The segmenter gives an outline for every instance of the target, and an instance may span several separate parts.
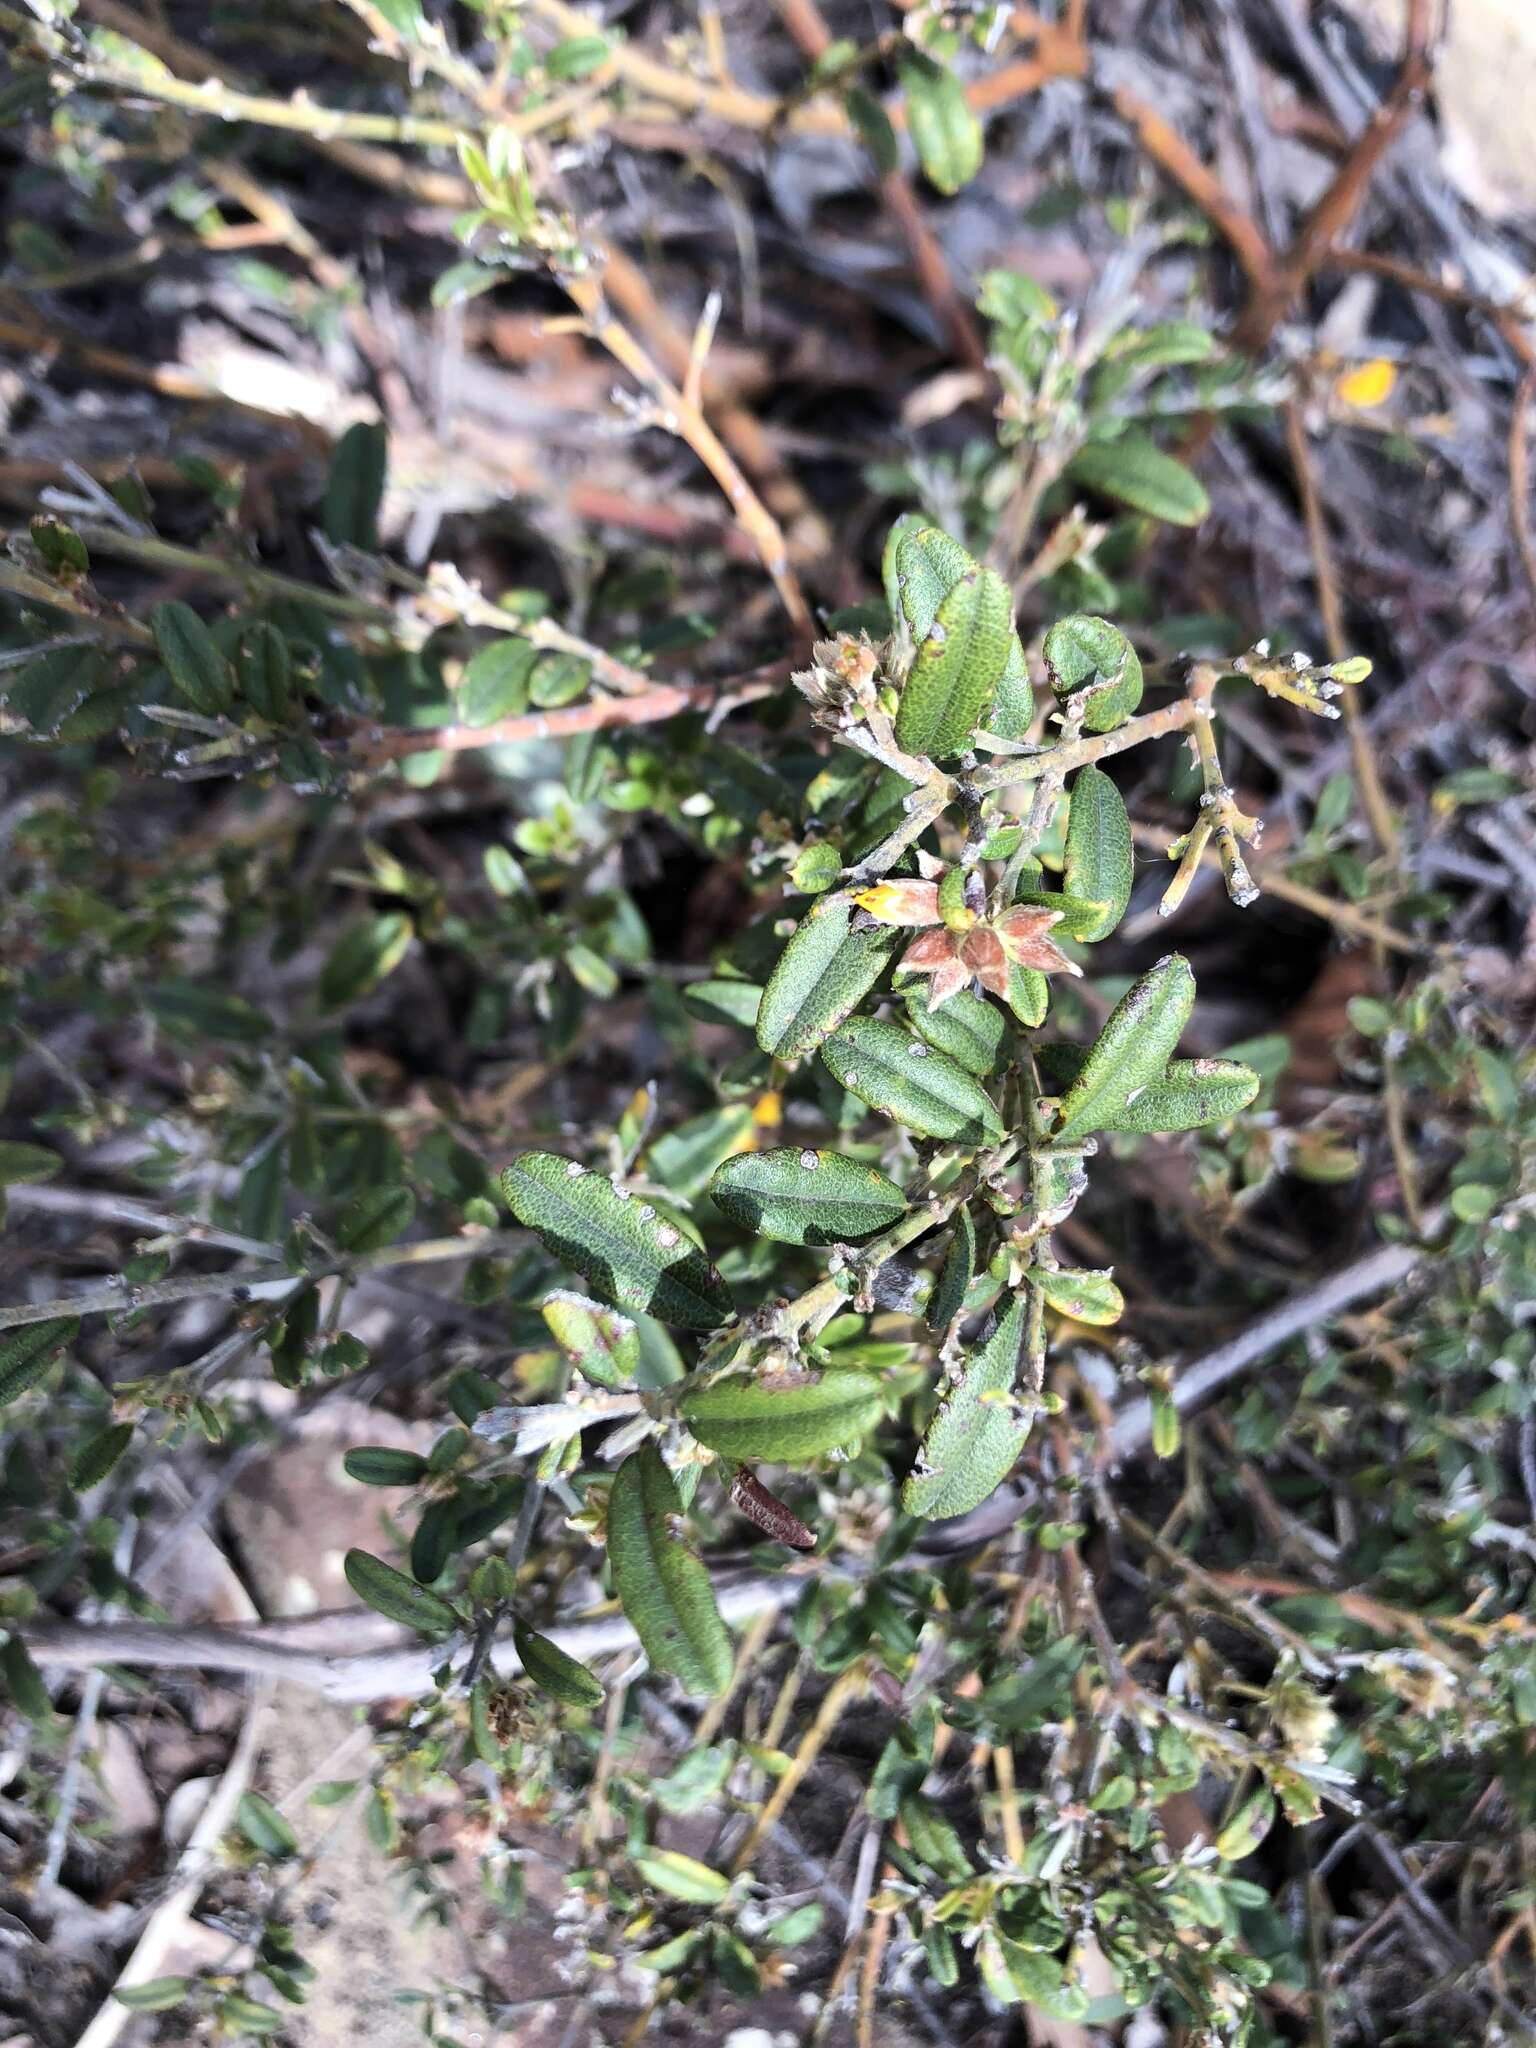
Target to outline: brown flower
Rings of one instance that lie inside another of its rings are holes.
[[[1001,914],[992,924],[980,924],[962,933],[943,927],[925,931],[905,950],[901,969],[931,976],[928,1009],[934,1011],[974,978],[1002,1001],[1008,1001],[1012,964],[1047,972],[1081,973],[1046,934],[1061,919],[1061,913],[1037,908],[1017,907]]]

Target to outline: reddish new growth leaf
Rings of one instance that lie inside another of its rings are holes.
[[[732,1501],[741,1513],[772,1539],[801,1550],[814,1549],[817,1540],[814,1534],[746,1468],[737,1469],[730,1488]]]

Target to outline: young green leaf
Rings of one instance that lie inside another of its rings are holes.
[[[1139,1092],[1161,1077],[1193,1006],[1196,985],[1187,961],[1181,955],[1168,955],[1140,978],[1119,1002],[1090,1051],[1078,1076],[1061,1100],[1058,1123],[1051,1134],[1054,1141],[1064,1143],[1085,1138],[1120,1116]]]
[[[1112,778],[1091,763],[1080,769],[1072,784],[1065,847],[1064,887],[1069,895],[1105,906],[1097,920],[1079,928],[1073,935],[1090,944],[1108,936],[1119,923],[1128,904],[1134,877],[1132,838],[1124,800]]]
[[[988,1338],[966,1362],[960,1377],[947,1387],[923,1440],[918,1462],[903,1488],[902,1505],[908,1514],[935,1521],[967,1513],[987,1499],[1010,1472],[1029,1433],[1029,1426],[1010,1402],[1030,1313],[1027,1294],[1012,1295]]]
[[[1205,1127],[1241,1113],[1256,1097],[1262,1082],[1259,1075],[1248,1065],[1231,1059],[1205,1057],[1171,1061],[1161,1077],[1150,1082],[1099,1128],[1105,1130],[1145,1134],[1178,1132]],[[1087,1050],[1066,1044],[1042,1048],[1044,1068],[1057,1086],[1066,1087],[1076,1080],[1088,1058]]]
[[[480,728],[523,713],[528,709],[530,678],[539,652],[528,640],[509,636],[479,649],[466,664],[459,686],[458,701],[460,715],[466,724]]]
[[[56,1176],[63,1164],[60,1155],[48,1148],[21,1141],[0,1140],[0,1188],[45,1182]]]
[[[542,1305],[541,1315],[567,1359],[592,1383],[609,1391],[633,1386],[641,1364],[641,1346],[637,1325],[615,1310],[573,1292],[564,1290],[551,1294]]]
[[[387,1185],[366,1189],[346,1204],[336,1225],[336,1242],[344,1250],[359,1254],[380,1250],[397,1241],[408,1227],[415,1213],[415,1197],[407,1187]]]
[[[166,980],[145,990],[145,1002],[158,1021],[169,1031],[190,1042],[204,1036],[242,1044],[259,1043],[272,1035],[272,1022],[263,1011],[233,992],[182,980]]]
[[[925,55],[914,51],[906,55],[898,70],[905,96],[909,132],[924,172],[937,189],[948,196],[956,193],[978,173],[982,162],[984,143],[980,122],[968,103],[962,83],[954,73]]]
[[[897,520],[887,540],[881,567],[887,602],[892,618],[902,618],[914,643],[920,643],[928,635],[944,599],[960,578],[980,567],[959,543],[914,513],[904,514]]]
[[[987,731],[1005,739],[1021,740],[1026,737],[1034,717],[1034,692],[1023,648],[1015,631],[1011,638],[1007,657],[992,706],[983,721]]]
[[[343,1457],[343,1468],[349,1477],[365,1485],[395,1487],[416,1485],[428,1473],[427,1459],[415,1452],[386,1446],[362,1446],[348,1450]]]
[[[906,1213],[908,1202],[902,1190],[881,1173],[832,1151],[790,1147],[732,1157],[719,1166],[709,1187],[710,1197],[722,1212],[747,1231],[780,1242],[815,1246],[858,1241],[890,1226]]]
[[[902,934],[887,926],[853,929],[854,908],[847,895],[819,897],[794,931],[763,992],[756,1020],[757,1041],[763,1051],[789,1061],[814,1049],[846,1018],[877,980]]]
[[[528,1152],[515,1159],[501,1175],[503,1193],[517,1220],[535,1232],[547,1250],[581,1275],[612,1303],[632,1313],[648,1313],[678,1327],[708,1330],[726,1323],[735,1310],[718,1272],[674,1223],[658,1217],[654,1206],[578,1163],[550,1153]]]
[[[7,1405],[39,1382],[62,1352],[72,1343],[79,1332],[80,1324],[78,1317],[59,1317],[26,1326],[0,1338],[0,1407]]]
[[[688,1544],[682,1525],[683,1505],[675,1483],[654,1444],[648,1443],[621,1464],[610,1493],[607,1520],[608,1553],[616,1594],[653,1667],[676,1676],[690,1692],[716,1694],[729,1685],[734,1663],[731,1640],[717,1608],[707,1569]]]
[[[336,545],[349,545],[372,552],[378,545],[377,516],[383,493],[387,454],[386,431],[380,423],[356,422],[346,430],[334,451],[324,504],[323,524],[327,538]]]
[[[127,1421],[109,1425],[86,1440],[76,1453],[70,1468],[70,1486],[77,1492],[86,1492],[107,1477],[129,1447],[134,1434],[133,1425]]]
[[[182,2002],[191,1990],[193,1980],[187,1977],[171,1976],[118,1987],[111,1993],[114,2001],[133,2011],[157,2012],[170,2010]]]
[[[679,1852],[655,1849],[636,1853],[632,1860],[644,1880],[653,1887],[688,1903],[717,1905],[730,1894],[730,1880],[705,1864]]]
[[[514,1623],[514,1643],[525,1673],[532,1683],[560,1704],[576,1707],[589,1707],[602,1704],[606,1690],[587,1668],[550,1639],[519,1621]]]
[[[680,1415],[698,1441],[733,1461],[797,1463],[858,1440],[879,1420],[885,1403],[880,1377],[856,1370],[835,1370],[822,1373],[780,1374],[772,1378],[728,1377],[702,1383],[683,1393],[678,1403]]]
[[[1001,578],[989,568],[970,571],[945,595],[927,635],[922,639],[901,692],[894,728],[899,745],[913,754],[942,758],[966,749],[993,698],[1009,658],[1013,633],[1011,594]]]
[[[822,1058],[837,1080],[862,1101],[922,1135],[977,1144],[1004,1136],[1000,1113],[974,1077],[953,1060],[889,1020],[860,1018],[837,1031],[822,1048]]]
[[[181,600],[168,600],[156,605],[151,612],[150,623],[156,646],[174,682],[195,710],[207,717],[220,717],[229,711],[235,699],[235,673],[199,616]]]
[[[936,1050],[954,1060],[979,1079],[991,1077],[1000,1070],[1007,1034],[1007,1021],[997,1006],[968,989],[960,989],[936,1010],[929,1010],[925,986],[909,990],[903,998],[908,1018],[920,1037]]]
[[[44,1681],[26,1645],[18,1635],[11,1634],[0,1648],[0,1679],[14,1706],[29,1721],[44,1725],[53,1718],[54,1709]]]
[[[1109,1274],[1086,1270],[1034,1268],[1029,1277],[1051,1307],[1081,1323],[1096,1326],[1114,1324],[1123,1313],[1125,1300]]]
[[[352,1589],[365,1604],[381,1614],[435,1640],[446,1637],[459,1627],[459,1617],[449,1603],[376,1557],[357,1548],[348,1549],[344,1561],[344,1573]]]
[[[1067,474],[1075,481],[1157,519],[1188,526],[1196,525],[1209,513],[1209,499],[1198,479],[1184,464],[1160,449],[1147,435],[1132,430],[1112,440],[1091,441],[1069,462]]]
[[[246,700],[261,717],[274,724],[285,723],[293,707],[292,665],[287,641],[279,630],[269,623],[257,622],[246,628],[238,645],[236,663],[242,691]]]
[[[690,983],[682,992],[683,1005],[693,1015],[707,1022],[724,1022],[755,1030],[764,991],[759,985],[742,980],[721,979]]]
[[[372,992],[399,966],[414,939],[414,925],[407,913],[393,912],[372,917],[345,933],[335,946],[319,975],[318,994],[323,1009],[337,1009]]]
[[[276,1807],[258,1793],[248,1791],[241,1796],[237,1811],[239,1828],[253,1847],[264,1854],[279,1857],[295,1854],[299,1848],[298,1839],[291,1825]]]
[[[1057,696],[1064,699],[1084,693],[1084,725],[1092,732],[1106,731],[1121,723],[1138,707],[1145,680],[1141,662],[1125,633],[1108,621],[1088,614],[1074,614],[1055,623],[1046,635],[1042,650],[1050,682]]]

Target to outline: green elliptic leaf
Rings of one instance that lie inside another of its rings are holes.
[[[1064,884],[1069,895],[1105,905],[1100,917],[1087,927],[1080,927],[1073,936],[1092,944],[1110,935],[1122,918],[1129,901],[1134,878],[1132,837],[1125,803],[1113,779],[1091,763],[1080,770],[1072,783],[1065,847]]]
[[[654,1888],[686,1902],[709,1905],[718,1904],[730,1894],[730,1879],[706,1865],[680,1852],[654,1849],[636,1853],[632,1859],[635,1867],[645,1881]]]
[[[894,728],[898,744],[911,753],[940,759],[967,748],[991,703],[1008,662],[1013,634],[1012,599],[1006,583],[990,568],[969,571],[946,595],[916,654],[901,693]]]
[[[893,526],[884,550],[882,573],[887,602],[892,618],[903,618],[914,642],[920,642],[927,636],[945,597],[962,577],[980,567],[963,546],[913,513],[906,513]]]
[[[1138,1093],[1163,1077],[1168,1061],[1193,1007],[1196,986],[1187,960],[1177,954],[1166,956],[1136,982],[1117,1005],[1087,1056],[1080,1073],[1062,1098],[1058,1122],[1051,1135],[1054,1142],[1071,1142],[1094,1133],[1120,1117]]]
[[[937,1011],[927,1009],[927,984],[908,991],[903,999],[909,1020],[922,1039],[979,1078],[992,1077],[1001,1067],[1008,1025],[1001,1011],[992,1003],[967,988],[956,992]]]
[[[77,1492],[85,1492],[106,1478],[130,1446],[134,1432],[132,1423],[123,1422],[110,1425],[92,1436],[77,1451],[70,1468],[70,1485]]]
[[[834,1370],[819,1374],[779,1374],[774,1380],[732,1377],[701,1384],[682,1394],[678,1411],[697,1440],[733,1461],[798,1463],[855,1441],[877,1422],[884,1408],[883,1385],[876,1375],[854,1370]]]
[[[146,990],[145,1001],[157,1020],[170,1031],[187,1040],[209,1037],[234,1043],[253,1044],[272,1036],[272,1021],[262,1010],[235,994],[190,982],[164,981]]]
[[[934,1520],[966,1514],[987,1499],[1012,1469],[1029,1434],[1029,1424],[1010,1403],[1028,1322],[1028,1295],[1013,1295],[984,1343],[969,1357],[959,1378],[950,1384],[924,1437],[917,1464],[903,1487],[902,1504],[907,1514]]]
[[[943,1266],[926,1312],[930,1328],[940,1333],[945,1331],[963,1306],[976,1270],[977,1244],[976,1226],[969,1209],[962,1209],[957,1217]]]
[[[52,1719],[54,1710],[42,1676],[22,1639],[13,1633],[0,1648],[0,1680],[14,1705],[25,1718],[36,1723],[46,1723]]]
[[[1221,1122],[1249,1107],[1261,1087],[1261,1077],[1250,1067],[1236,1060],[1206,1057],[1171,1061],[1162,1076],[1138,1092],[1113,1118],[1097,1126],[1104,1130],[1145,1134],[1182,1132]],[[1060,1045],[1042,1049],[1044,1066],[1052,1081],[1067,1088],[1081,1073],[1089,1054],[1077,1046]]]
[[[356,1253],[367,1253],[379,1250],[398,1241],[408,1227],[415,1213],[415,1198],[410,1189],[400,1186],[381,1186],[368,1189],[352,1198],[343,1209],[336,1225],[336,1242],[344,1250]]]
[[[956,193],[978,173],[983,159],[984,139],[980,122],[970,106],[961,81],[950,70],[926,56],[915,52],[906,56],[898,69],[906,101],[908,129],[924,172],[937,189],[949,196]]]
[[[21,1141],[0,1141],[0,1187],[41,1183],[51,1179],[61,1170],[63,1160],[49,1148]]]
[[[1120,629],[1107,620],[1088,614],[1075,614],[1058,621],[1047,634],[1042,649],[1051,685],[1060,699],[1086,692],[1084,724],[1091,731],[1106,731],[1123,722],[1140,704],[1144,681],[1142,664],[1129,640]]]
[[[923,1136],[978,1144],[1004,1136],[1000,1113],[973,1076],[956,1062],[891,1021],[861,1018],[840,1028],[822,1048],[822,1058],[837,1080],[859,1099]]]
[[[592,1383],[609,1391],[633,1387],[641,1364],[641,1346],[638,1326],[617,1311],[573,1292],[564,1290],[551,1294],[543,1303],[541,1313],[564,1356]]]
[[[632,1313],[647,1313],[678,1327],[708,1330],[729,1322],[735,1308],[717,1270],[672,1221],[658,1215],[654,1207],[602,1175],[557,1155],[536,1151],[519,1155],[500,1176],[503,1193],[517,1220],[535,1232],[546,1249],[582,1276],[614,1305]]]
[[[464,722],[477,728],[525,713],[528,708],[530,679],[538,652],[528,640],[510,636],[480,648],[465,666],[458,692],[459,711]]]
[[[237,1811],[238,1825],[253,1847],[266,1854],[280,1857],[295,1854],[299,1846],[298,1839],[291,1825],[281,1812],[260,1794],[248,1791],[241,1796]]]
[[[156,646],[174,682],[195,710],[207,717],[220,717],[229,711],[235,699],[235,673],[200,617],[181,600],[168,600],[153,607],[150,623]]]
[[[857,931],[853,927],[854,909],[847,895],[830,895],[817,899],[792,935],[763,992],[755,1026],[760,1049],[782,1060],[794,1059],[816,1048],[851,1012],[876,981],[903,934],[885,925]]]
[[[384,1446],[362,1446],[346,1451],[342,1466],[349,1477],[365,1485],[397,1487],[414,1485],[427,1475],[429,1468],[427,1459],[416,1452]]]
[[[25,721],[35,735],[48,736],[60,731],[68,719],[92,696],[108,672],[106,658],[98,648],[68,646],[46,651],[14,671],[0,671],[0,698],[15,716]]]
[[[734,1662],[731,1640],[718,1611],[707,1569],[689,1545],[682,1527],[683,1504],[676,1485],[654,1444],[647,1444],[621,1464],[610,1493],[607,1521],[608,1555],[617,1596],[653,1667],[674,1675],[694,1694],[717,1694],[730,1683]]]
[[[319,1000],[325,1009],[336,1009],[374,991],[400,964],[414,939],[414,925],[407,913],[383,913],[353,927],[338,941],[321,972],[318,987]]]
[[[723,1022],[755,1030],[764,990],[754,983],[729,979],[718,979],[689,984],[682,991],[683,1006],[692,1014],[706,1022]]]
[[[894,130],[884,107],[877,96],[861,86],[853,85],[845,91],[845,103],[848,114],[878,174],[883,177],[899,169],[900,157]]]
[[[376,1557],[354,1547],[345,1554],[344,1569],[349,1585],[364,1603],[387,1618],[402,1623],[433,1639],[442,1639],[459,1627],[459,1617],[449,1603]]]
[[[1050,999],[1050,984],[1048,978],[1037,970],[1024,967],[1015,962],[1010,964],[1008,1004],[1015,1017],[1028,1028],[1037,1028],[1047,1015]]]
[[[833,1151],[790,1147],[731,1157],[718,1168],[709,1187],[710,1197],[721,1211],[746,1230],[780,1242],[816,1246],[858,1241],[892,1225],[909,1207],[904,1192],[883,1174]]]
[[[382,498],[386,471],[387,447],[385,428],[379,423],[357,422],[347,429],[335,448],[325,497],[323,519],[326,536],[333,543],[372,551],[378,546],[377,517]]]
[[[1155,518],[1192,527],[1205,518],[1210,508],[1207,493],[1195,475],[1181,462],[1163,451],[1146,435],[1132,431],[1112,440],[1089,442],[1071,461],[1066,472],[1073,480]]]
[[[1124,1311],[1124,1298],[1109,1274],[1087,1270],[1035,1268],[1029,1277],[1051,1307],[1081,1323],[1092,1325],[1109,1325],[1119,1320]]]
[[[130,2010],[154,2012],[169,2010],[181,2003],[191,1990],[193,1979],[173,1976],[150,1980],[130,1986],[120,1986],[112,1992],[113,1999]]]
[[[532,1683],[559,1703],[575,1707],[589,1707],[601,1704],[606,1690],[587,1668],[547,1637],[520,1622],[514,1625],[514,1643],[525,1673]]]
[[[984,722],[987,731],[1005,739],[1021,740],[1026,737],[1034,717],[1034,691],[1022,645],[1016,631],[1012,636],[1004,668],[992,706]]]
[[[260,716],[275,725],[285,722],[293,707],[292,664],[287,641],[279,630],[269,623],[257,622],[244,631],[237,652],[237,670],[245,699]]]
[[[0,1407],[7,1405],[41,1381],[54,1362],[79,1334],[80,1322],[77,1317],[59,1317],[26,1326],[0,1338]]]

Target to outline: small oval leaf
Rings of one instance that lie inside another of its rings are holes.
[[[1062,700],[1083,693],[1085,726],[1091,731],[1107,731],[1122,722],[1139,706],[1145,680],[1140,659],[1126,635],[1111,622],[1093,615],[1075,614],[1056,622],[1046,635],[1042,651],[1051,685]]]
[[[858,1241],[892,1225],[909,1207],[904,1192],[880,1172],[831,1151],[789,1147],[729,1158],[717,1170],[709,1186],[710,1197],[722,1212],[747,1231],[779,1242],[816,1246]]]
[[[461,718],[467,724],[479,728],[525,713],[528,708],[530,680],[538,652],[528,640],[509,636],[479,649],[466,664],[459,686],[458,705]]]
[[[641,1347],[638,1327],[618,1311],[568,1290],[551,1294],[542,1305],[542,1316],[565,1357],[592,1383],[610,1391],[633,1386],[641,1364]]]
[[[24,1327],[0,1339],[0,1407],[7,1405],[39,1382],[62,1352],[71,1344],[79,1333],[80,1321],[76,1316],[47,1319]]]
[[[902,935],[895,929],[876,925],[859,931],[853,928],[854,907],[846,895],[828,895],[816,901],[793,933],[763,992],[756,1020],[757,1042],[764,1052],[789,1061],[816,1048],[852,1011],[877,980]]]
[[[1030,1273],[1031,1282],[1038,1287],[1048,1304],[1057,1311],[1087,1325],[1106,1326],[1117,1322],[1125,1310],[1123,1296],[1109,1274],[1087,1270],[1035,1268]]]
[[[994,1076],[1001,1068],[1008,1026],[1002,1012],[985,998],[966,988],[951,995],[937,1010],[929,1010],[926,985],[906,992],[904,1001],[909,1021],[922,1039],[980,1079]]]
[[[992,701],[1009,660],[1013,633],[1011,593],[994,570],[977,569],[967,572],[945,596],[925,637],[921,640],[901,693],[894,728],[898,744],[912,753],[939,759],[967,748]]]
[[[354,1547],[345,1554],[344,1569],[349,1585],[363,1602],[376,1611],[435,1640],[447,1636],[459,1626],[459,1618],[449,1603],[376,1557]]]
[[[706,1567],[688,1545],[682,1525],[683,1505],[678,1490],[655,1445],[648,1443],[621,1464],[610,1493],[607,1521],[608,1552],[614,1585],[621,1605],[653,1667],[672,1674],[692,1693],[714,1695],[730,1684],[734,1663],[731,1640],[718,1611]]]
[[[414,939],[414,924],[406,913],[384,913],[350,929],[337,943],[321,972],[318,989],[321,1005],[327,1009],[339,1008],[372,992],[399,966]]]
[[[710,1905],[718,1904],[730,1894],[730,1880],[725,1876],[693,1858],[675,1851],[653,1849],[636,1853],[632,1859],[635,1867],[649,1885],[676,1898],[691,1903]]]
[[[132,1423],[123,1422],[110,1425],[96,1433],[81,1446],[73,1459],[70,1470],[70,1485],[77,1492],[85,1492],[107,1477],[129,1447],[134,1433]]]
[[[1141,977],[1118,1003],[1085,1060],[1081,1071],[1061,1100],[1058,1122],[1051,1134],[1053,1142],[1071,1142],[1090,1135],[1120,1116],[1135,1096],[1155,1080],[1160,1080],[1193,1006],[1196,985],[1187,961],[1181,955],[1168,955]]]
[[[589,1707],[601,1704],[605,1697],[605,1688],[586,1668],[549,1638],[520,1622],[514,1624],[514,1643],[525,1673],[534,1685],[561,1704],[576,1707]]]
[[[235,673],[202,620],[192,608],[180,600],[167,600],[152,608],[150,623],[156,646],[174,682],[195,710],[207,717],[219,717],[229,711],[235,699]]]
[[[1188,467],[1156,446],[1148,436],[1132,431],[1112,440],[1089,442],[1069,463],[1067,473],[1073,480],[1155,518],[1186,526],[1196,525],[1207,516],[1211,505],[1204,487]]]
[[[1093,943],[1107,937],[1121,921],[1129,901],[1134,879],[1132,836],[1124,800],[1112,778],[1091,763],[1080,770],[1072,784],[1065,848],[1064,886],[1069,896],[1104,905],[1099,917],[1072,934],[1083,941]]]
[[[782,1374],[771,1380],[736,1376],[703,1383],[682,1393],[678,1411],[698,1441],[731,1460],[794,1464],[854,1442],[878,1421],[884,1408],[883,1384],[876,1375],[854,1370],[835,1370],[822,1373]]]
[[[906,100],[907,125],[922,168],[932,184],[943,194],[954,195],[979,172],[983,158],[983,130],[966,97],[962,83],[955,74],[923,53],[913,52],[905,56],[898,71]]]
[[[382,1446],[362,1446],[346,1451],[342,1467],[349,1477],[365,1485],[394,1487],[415,1485],[428,1473],[428,1460],[419,1454],[408,1450]]]
[[[1010,1403],[1028,1322],[1029,1306],[1026,1294],[1014,1294],[983,1345],[967,1360],[960,1377],[944,1390],[938,1409],[924,1437],[918,1463],[904,1485],[901,1505],[908,1514],[931,1520],[966,1514],[986,1500],[1013,1468],[1028,1435],[1029,1424]]]
[[[515,1159],[500,1177],[504,1195],[517,1220],[535,1232],[547,1250],[578,1272],[615,1305],[684,1328],[711,1330],[729,1321],[735,1309],[719,1273],[674,1223],[657,1215],[653,1206],[578,1163],[550,1153],[528,1152]]]
[[[1000,1114],[977,1080],[956,1062],[888,1020],[860,1018],[837,1031],[822,1048],[822,1057],[837,1080],[861,1100],[921,1135],[976,1144],[1003,1138]]]

